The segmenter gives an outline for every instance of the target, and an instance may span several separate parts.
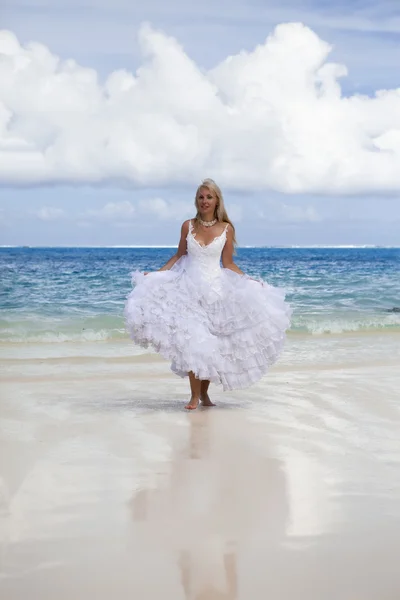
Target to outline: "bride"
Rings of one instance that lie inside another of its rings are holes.
[[[134,288],[127,297],[124,312],[126,326],[133,341],[144,347],[151,347],[170,361],[172,371],[182,377],[189,376],[192,397],[185,408],[193,411],[200,402],[205,406],[213,406],[208,393],[210,382],[222,385],[224,390],[241,389],[256,383],[278,358],[282,350],[286,331],[290,325],[291,309],[285,301],[284,290],[253,279],[243,273],[232,260],[236,243],[235,229],[227,214],[221,190],[213,180],[205,179],[197,189],[195,197],[196,217],[183,223],[177,253],[158,271],[149,273],[133,272],[132,277]]]

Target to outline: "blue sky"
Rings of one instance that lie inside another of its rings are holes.
[[[154,83],[142,87],[141,104],[109,119],[115,154],[92,158],[99,130],[90,128],[70,142],[68,122],[52,157],[52,166],[30,163],[15,150],[43,151],[44,145],[62,130],[62,123],[48,116],[64,110],[69,88],[34,109],[36,88],[31,81],[38,69],[38,56],[19,51],[19,60],[31,60],[33,66],[18,89],[27,90],[25,106],[9,92],[3,96],[3,104],[12,114],[9,123],[19,124],[4,142],[7,154],[0,191],[0,244],[63,245],[175,244],[181,221],[192,214],[194,190],[202,177],[213,176],[222,185],[228,210],[236,222],[239,240],[243,245],[374,244],[400,245],[400,186],[397,175],[399,108],[395,90],[400,86],[400,8],[398,2],[230,1],[192,3],[181,0],[140,2],[124,0],[2,0],[1,28],[14,33],[22,47],[32,41],[45,45],[51,54],[97,72],[97,87],[87,84],[96,104],[98,92],[112,72],[123,69],[128,72],[113,79],[112,88],[129,84],[129,72],[146,71],[142,79]],[[299,56],[307,77],[327,62],[346,66],[347,74],[326,75],[324,104],[316,103],[318,115],[307,107],[307,90],[293,71],[293,55],[299,42],[305,53]],[[223,128],[215,134],[220,114],[210,91],[212,85],[233,111],[242,111],[242,129]],[[149,162],[124,168],[132,153],[123,129],[136,126],[136,118],[143,134],[143,154]],[[174,127],[187,106],[199,102],[199,112],[208,101],[210,119],[205,122],[186,114],[185,131],[197,146],[193,152]],[[267,124],[262,112],[254,121],[255,105],[245,106],[251,85],[262,89],[266,81],[266,94],[261,100],[274,110]],[[163,120],[157,118],[154,132],[148,122],[151,103],[158,102],[153,90],[172,80],[174,88],[160,98]],[[378,140],[376,163],[364,155],[371,139]],[[276,25],[295,22],[304,24],[311,32],[287,27],[274,34]],[[376,90],[390,90],[390,96],[383,102],[371,103]],[[71,98],[76,98],[76,77],[88,77],[80,71],[71,84]],[[103,101],[99,120],[110,118]],[[214,132],[201,136],[215,117]],[[267,36],[274,36],[266,51],[253,49],[265,46]],[[350,116],[344,99],[352,99]],[[117,122],[121,137],[113,139]],[[141,29],[143,23],[150,23],[151,31]],[[325,42],[333,48],[325,57]],[[267,88],[279,88],[279,97]],[[279,54],[274,68],[274,47]],[[298,107],[288,102],[299,97]],[[280,169],[270,169],[276,159]],[[362,103],[354,99],[363,94]]]

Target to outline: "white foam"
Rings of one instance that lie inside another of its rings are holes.
[[[304,320],[301,324],[307,332],[313,335],[326,334],[340,334],[350,332],[374,332],[378,331],[383,333],[386,331],[397,331],[400,326],[400,314],[396,313],[390,314],[375,318],[371,317],[363,320],[347,320],[336,318],[331,320],[317,321],[312,321]]]
[[[3,330],[0,340],[3,343],[7,342],[12,343],[53,343],[76,342],[95,342],[110,341],[114,339],[123,339],[128,337],[124,330],[106,330],[108,329],[93,330],[87,329],[80,332],[72,332],[68,333],[56,332],[43,332],[35,335],[27,331],[21,335],[11,330]]]

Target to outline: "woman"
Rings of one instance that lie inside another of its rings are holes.
[[[226,212],[221,191],[213,180],[206,178],[198,188],[195,197],[196,217],[183,223],[177,252],[159,271],[150,273],[133,272],[134,289],[128,296],[124,312],[127,328],[133,340],[144,347],[151,347],[171,361],[171,370],[181,377],[190,376],[191,398],[185,409],[195,410],[200,402],[205,406],[214,406],[208,395],[209,382],[222,384],[224,390],[245,388],[259,380],[277,359],[283,346],[286,330],[289,326],[291,310],[284,300],[284,292],[263,282],[256,281],[243,273],[233,261],[235,229]]]

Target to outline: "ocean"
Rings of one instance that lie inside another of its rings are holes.
[[[4,344],[90,342],[129,341],[122,316],[125,299],[131,289],[130,272],[137,269],[152,271],[162,266],[176,250],[172,248],[126,248],[2,247],[0,253],[1,296],[0,342]],[[285,289],[288,301],[294,309],[292,324],[289,335],[303,334],[308,336],[345,335],[351,332],[400,332],[400,248],[368,248],[239,248],[235,259],[238,266],[248,274]]]

